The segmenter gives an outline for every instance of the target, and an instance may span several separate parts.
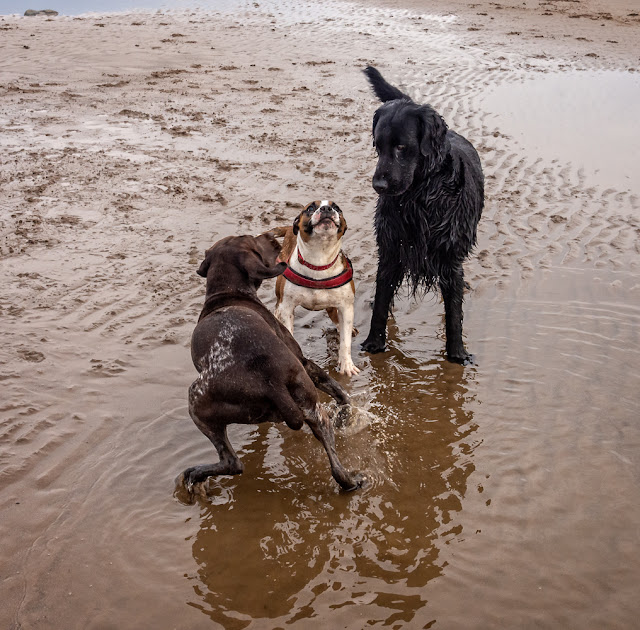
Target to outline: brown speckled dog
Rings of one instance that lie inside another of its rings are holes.
[[[178,480],[190,490],[193,484],[213,475],[232,475],[242,473],[243,467],[227,438],[226,426],[233,423],[252,424],[268,421],[284,421],[292,429],[298,430],[306,423],[327,452],[333,477],[344,490],[354,490],[362,483],[362,476],[347,471],[337,458],[333,428],[327,413],[319,402],[316,387],[335,398],[342,405],[349,404],[349,397],[342,387],[314,363],[304,357],[299,346],[289,332],[258,299],[256,292],[263,280],[281,275],[287,266],[277,258],[282,247],[272,235],[265,234],[257,237],[249,236],[228,237],[218,241],[208,252],[197,273],[207,278],[205,303],[192,337],[191,349],[193,362],[200,374],[189,389],[189,412],[196,425],[210,440],[219,454],[220,462],[186,469]]]

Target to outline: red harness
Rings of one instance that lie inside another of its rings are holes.
[[[316,279],[305,276],[293,270],[289,265],[289,261],[287,261],[287,267],[283,274],[285,278],[294,284],[302,287],[316,289],[327,289],[336,288],[344,285],[351,281],[353,276],[353,268],[351,263],[347,256],[343,254],[346,262],[346,268],[339,274],[330,278]],[[312,265],[304,260],[298,249],[298,259],[300,263],[309,268],[318,271],[325,270],[334,265],[340,253],[336,257],[330,264],[321,266]]]

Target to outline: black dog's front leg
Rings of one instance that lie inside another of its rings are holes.
[[[303,365],[305,370],[312,381],[317,388],[335,399],[338,404],[343,405],[350,405],[350,398],[348,394],[341,385],[330,376],[319,366],[309,359],[303,357]]]
[[[363,350],[370,353],[377,353],[385,351],[387,322],[393,297],[402,280],[403,274],[397,263],[384,261],[379,259],[376,281],[376,289],[369,334],[367,338],[361,345]]]
[[[453,269],[447,278],[440,277],[439,284],[443,297],[445,309],[446,347],[447,359],[452,362],[463,364],[472,361],[472,356],[465,349],[462,336],[462,330],[463,314],[462,309],[464,285],[463,268],[460,266]]]

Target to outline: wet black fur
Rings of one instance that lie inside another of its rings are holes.
[[[477,226],[484,204],[484,180],[478,153],[465,138],[448,129],[442,117],[428,105],[415,104],[410,97],[385,81],[376,69],[368,66],[365,73],[375,93],[384,103],[373,115],[373,137],[378,156],[378,162],[372,183],[379,195],[374,222],[379,256],[375,298],[370,332],[362,347],[369,352],[382,352],[385,348],[387,319],[394,296],[406,278],[413,296],[420,295],[438,285],[442,291],[445,307],[447,358],[461,364],[471,359],[462,342],[463,262],[475,244]]]

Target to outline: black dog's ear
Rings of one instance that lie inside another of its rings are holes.
[[[293,234],[296,235],[299,233],[300,215],[298,215],[294,221],[293,224]]]
[[[443,118],[429,106],[425,105],[420,107],[419,112],[421,126],[420,133],[420,149],[421,153],[426,159],[428,164],[429,170],[435,169],[444,159],[449,149],[446,139],[447,126]]]
[[[372,127],[373,145],[375,148],[375,132],[380,116],[379,110],[378,110],[374,113]]]
[[[197,269],[197,274],[202,277],[206,278],[211,262],[211,257],[209,254],[209,249],[205,254],[205,258],[202,262],[198,270]]]

